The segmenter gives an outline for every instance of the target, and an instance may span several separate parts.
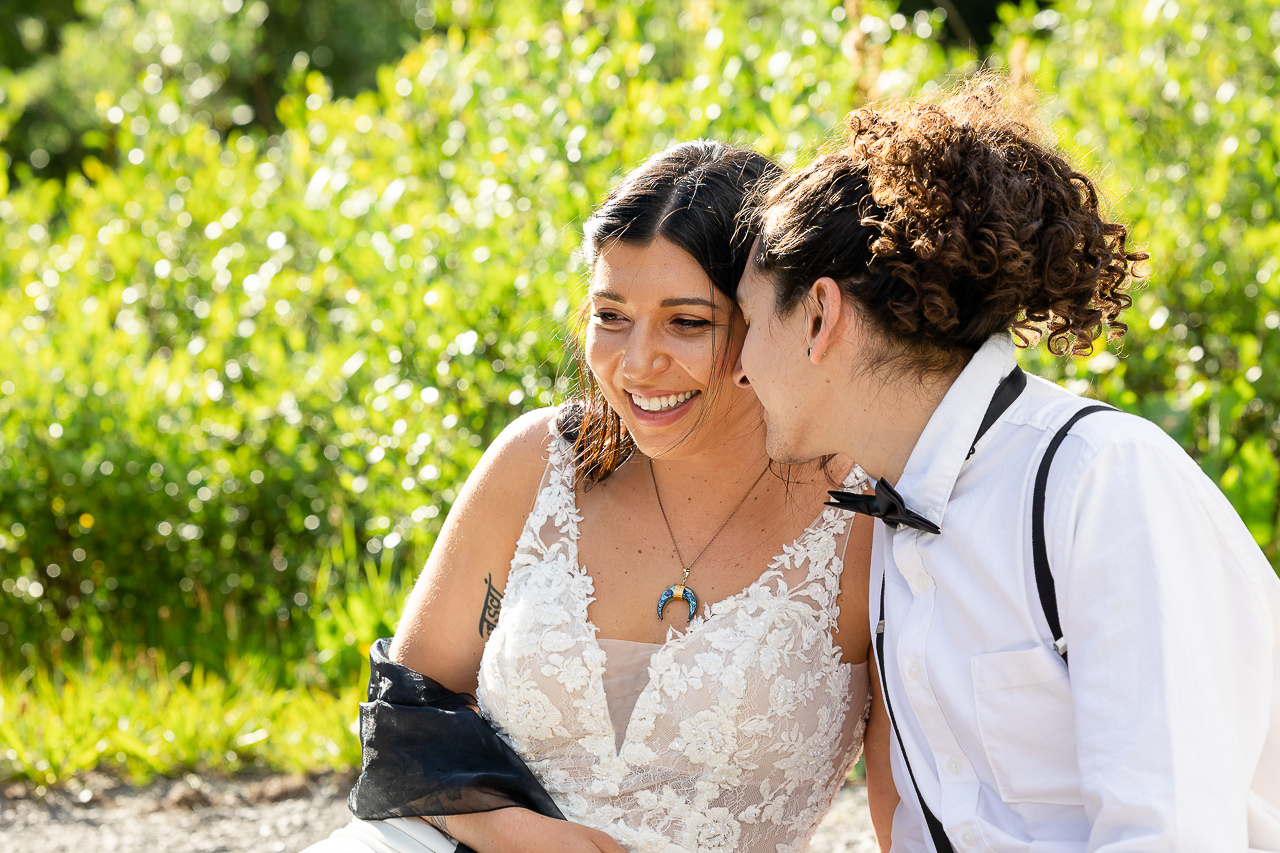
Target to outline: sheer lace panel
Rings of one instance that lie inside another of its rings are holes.
[[[654,649],[643,676],[625,675],[635,661],[614,671],[611,641],[599,641],[586,613],[594,591],[589,569],[578,565],[578,521],[570,446],[553,434],[547,472],[517,547],[498,623],[484,650],[477,693],[482,713],[527,762],[569,819],[603,830],[631,852],[732,851],[779,853],[803,851],[861,747],[869,696],[866,667],[844,664],[834,639],[840,576],[849,526],[844,512],[828,508],[742,592],[708,607],[680,634]],[[856,468],[845,487],[860,488],[866,477]]]
[[[605,668],[602,678],[602,682],[613,728],[616,749],[621,751],[627,727],[639,697],[649,682],[649,667],[652,656],[663,644],[659,644],[602,638],[598,638],[597,643],[606,656]]]

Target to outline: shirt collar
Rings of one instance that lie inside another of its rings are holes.
[[[910,456],[896,488],[910,508],[942,527],[946,507],[988,406],[999,384],[1016,366],[1013,343],[1009,335],[994,335],[981,346],[950,388],[928,422]]]

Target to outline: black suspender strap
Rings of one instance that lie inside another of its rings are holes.
[[[884,631],[884,621],[886,578],[882,574],[882,580],[875,638],[875,650],[880,676],[883,699],[897,743],[920,806],[936,853],[955,853],[941,822],[927,805],[921,793],[909,761],[903,740],[892,709],[885,670]],[[970,448],[966,459],[973,455],[977,443],[1026,387],[1027,377],[1020,367],[1015,366],[1008,376],[1003,379],[994,393]]]
[[[885,578],[882,574],[882,580],[878,621],[875,638],[875,648],[881,683],[883,700],[905,765],[935,849],[939,853],[955,853],[951,844],[941,823],[925,802],[917,783],[907,755],[900,731],[893,712],[885,672],[884,631]]]
[[[1090,405],[1076,412],[1057,432],[1051,440],[1040,463],[1034,483],[1032,510],[1032,543],[1035,580],[1043,612],[1054,639],[1054,649],[1067,663],[1067,643],[1061,626],[1057,604],[1055,584],[1049,565],[1044,527],[1047,480],[1052,461],[1059,447],[1075,423],[1087,415],[1101,411],[1115,411],[1109,405]]]

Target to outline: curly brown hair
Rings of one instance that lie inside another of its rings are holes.
[[[1126,289],[1149,255],[1127,246],[1128,228],[1103,216],[1094,182],[1042,139],[1024,99],[1014,95],[1006,81],[986,74],[933,101],[908,101],[855,111],[848,118],[845,144],[770,186],[759,211],[763,226],[753,265],[773,278],[779,314],[791,310],[817,279],[831,276],[888,336],[907,346],[916,367],[950,367],[994,334],[1012,330],[1024,347],[1046,337],[1053,353],[1085,354],[1100,336],[1119,340],[1127,329],[1119,314],[1132,303]]]

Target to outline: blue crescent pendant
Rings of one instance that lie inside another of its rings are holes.
[[[658,604],[658,614],[661,621],[663,617],[663,610],[668,603],[676,599],[681,599],[687,602],[689,611],[689,621],[693,619],[696,614],[698,601],[695,593],[689,588],[682,584],[674,584],[666,589],[660,596]]]

